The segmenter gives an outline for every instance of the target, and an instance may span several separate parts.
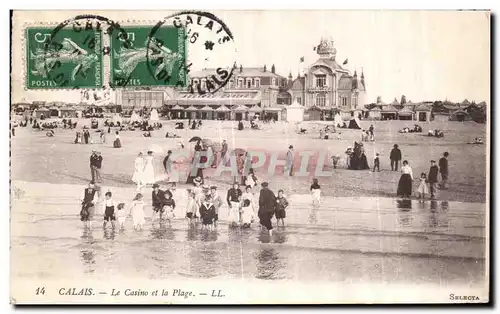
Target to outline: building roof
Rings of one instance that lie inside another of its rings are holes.
[[[198,108],[194,107],[195,106],[190,106],[184,110],[189,111],[198,111]]]
[[[404,107],[397,113],[402,114],[407,114],[409,113],[413,114],[413,110],[412,110],[408,107]]]
[[[380,111],[382,110],[378,107],[373,107],[373,108],[368,111]]]
[[[385,106],[384,106],[381,111],[384,112],[398,112],[398,111],[395,107],[390,104]]]
[[[203,106],[205,107],[198,109],[201,111],[212,111],[215,110],[207,105]]]
[[[296,101],[295,101],[290,105],[286,107],[289,108],[304,108],[304,106],[303,106]]]
[[[464,101],[462,101],[461,105],[470,105],[470,101],[468,99],[464,99]]]
[[[390,103],[391,105],[396,106],[400,106],[400,103],[396,100],[398,99],[394,99],[393,102]]]
[[[243,105],[238,105],[240,106],[236,106],[235,108],[232,108],[232,111],[239,112],[244,112],[248,111],[248,107],[247,107]]]
[[[175,105],[175,106],[170,109],[172,110],[184,110],[184,108],[178,105]]]
[[[309,67],[311,68],[315,66],[325,66],[333,70],[345,70],[333,59],[326,59],[320,58]]]
[[[432,109],[431,107],[426,104],[423,103],[419,105],[413,110],[418,111],[431,111]]]
[[[453,104],[449,104],[451,105],[443,105],[443,107],[449,110],[457,110],[459,107]]]
[[[219,112],[230,112],[231,110],[225,106],[223,105],[218,108],[214,110],[216,111]]]
[[[252,107],[247,111],[252,112],[261,112],[264,110],[260,107],[258,106],[254,106]]]
[[[244,92],[224,92],[212,94],[208,93],[203,95],[197,94],[193,94],[186,92],[181,93],[177,99],[173,100],[168,100],[167,103],[174,104],[181,104],[199,106],[203,106],[211,104],[215,105],[219,105],[223,104],[227,105],[252,104],[256,104],[260,103],[261,99],[261,95],[260,91],[248,91]]]
[[[461,114],[469,115],[467,112],[461,109],[459,109],[455,111],[452,113],[452,115]]]

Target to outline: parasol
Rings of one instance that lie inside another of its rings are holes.
[[[195,136],[193,137],[188,141],[191,142],[197,142],[203,140],[199,137]]]

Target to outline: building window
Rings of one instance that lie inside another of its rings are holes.
[[[206,87],[206,79],[204,78],[205,79],[201,79],[201,87],[200,85],[201,90],[204,90]]]
[[[243,80],[244,79],[240,78],[238,80],[238,88],[243,88]]]
[[[255,81],[255,86],[256,88],[260,88],[260,78],[256,78]]]
[[[246,86],[247,88],[251,88],[252,86],[252,80],[248,78],[247,78],[246,82]]]
[[[316,75],[316,87],[325,87],[326,85],[326,75]]]
[[[345,107],[346,105],[347,107],[347,97],[342,97],[341,100],[341,105]]]
[[[272,85],[275,86],[276,84],[276,79],[274,78],[272,78]]]
[[[234,87],[234,79],[231,79],[229,82],[229,87]]]
[[[320,107],[324,107],[326,104],[326,96],[323,94],[319,94],[318,96],[317,94],[316,101],[316,106]]]
[[[302,104],[302,100],[301,97],[297,97],[296,99],[299,104]]]
[[[285,80],[281,79],[280,82],[281,87],[285,87]]]

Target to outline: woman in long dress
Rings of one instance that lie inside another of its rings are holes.
[[[143,195],[139,192],[135,197],[132,203],[130,208],[129,215],[131,216],[133,224],[135,230],[141,230],[145,222],[144,206]]]
[[[154,158],[153,156],[153,152],[148,150],[147,155],[144,159],[145,159],[143,175],[143,183],[146,185],[151,185],[155,183],[155,177],[153,163]]]
[[[401,196],[405,198],[409,198],[411,196],[412,190],[412,186],[413,176],[412,169],[409,165],[408,161],[404,160],[401,168],[401,172],[402,174],[399,181],[397,191],[397,196]]]
[[[134,172],[133,174],[132,181],[137,184],[138,187],[140,187],[144,184],[143,180],[144,174],[144,162],[143,153],[139,152],[134,164]]]

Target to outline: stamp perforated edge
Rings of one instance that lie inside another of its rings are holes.
[[[27,63],[27,29],[39,27],[42,28],[54,28],[61,24],[61,22],[50,22],[28,21],[20,23],[22,29],[18,30],[19,26],[15,23],[13,23],[12,34],[21,34],[21,39],[20,43],[21,47],[20,51],[22,60],[21,69],[21,73],[18,72],[24,92],[31,91],[37,91],[44,92],[49,91],[53,92],[62,91],[73,91],[77,90],[73,88],[40,88],[32,89],[28,88],[28,83],[27,78],[28,74]],[[105,88],[99,87],[87,87],[77,88],[80,90],[86,90],[93,89],[98,90],[113,89],[117,89],[117,87],[111,88],[109,84],[110,74],[110,55],[103,54],[102,64],[103,70],[102,84]],[[159,21],[155,20],[143,20],[125,19],[123,20],[112,20],[122,27],[133,27],[135,26],[152,27]],[[119,89],[132,89],[130,90],[145,88],[159,88],[167,86],[124,86]],[[103,33],[102,40],[102,46],[104,47],[109,46],[110,36]]]

